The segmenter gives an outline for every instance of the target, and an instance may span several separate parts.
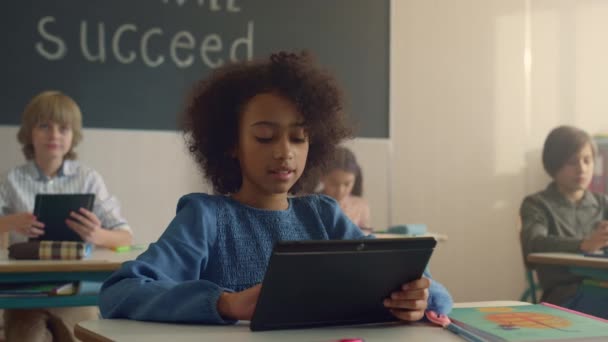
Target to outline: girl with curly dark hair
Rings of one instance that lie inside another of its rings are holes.
[[[185,113],[184,126],[188,147],[219,195],[192,194],[182,197],[178,203],[176,216],[160,239],[134,261],[127,263],[104,283],[100,296],[100,309],[104,317],[159,321],[221,324],[251,319],[274,243],[285,240],[359,239],[365,235],[343,214],[335,200],[322,195],[292,197],[288,195],[297,191],[302,181],[323,164],[339,142],[351,134],[343,118],[341,94],[333,78],[315,66],[308,55],[280,53],[271,56],[269,60],[229,65],[216,70],[196,86]],[[411,321],[421,319],[427,306],[430,282],[426,277],[412,282],[386,299],[385,305],[400,319]],[[449,309],[451,302],[434,308],[441,313]],[[447,294],[441,286],[433,282],[434,289]]]

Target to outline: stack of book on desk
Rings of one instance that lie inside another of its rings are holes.
[[[37,297],[54,296],[71,295],[75,294],[78,288],[77,283],[71,282],[46,282],[42,283],[10,283],[0,284],[0,298],[15,297]]]
[[[452,323],[447,326],[448,330],[452,331],[468,341],[579,341],[608,341],[608,321],[600,318],[565,309],[551,304],[541,303],[543,304],[500,307],[456,308],[448,315]]]

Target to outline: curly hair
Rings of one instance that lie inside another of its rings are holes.
[[[241,188],[242,176],[238,160],[231,155],[239,140],[238,128],[240,115],[250,100],[258,94],[267,93],[277,94],[292,102],[304,119],[304,125],[309,137],[309,152],[303,174],[290,190],[292,194],[297,192],[308,179],[318,174],[320,169],[324,167],[327,159],[341,141],[352,136],[352,131],[343,112],[343,97],[335,79],[327,72],[318,68],[308,52],[294,53],[279,52],[271,55],[269,59],[229,64],[214,70],[209,77],[198,82],[194,87],[187,103],[181,125],[188,148],[203,172],[213,185],[215,191],[220,194],[235,193]]]

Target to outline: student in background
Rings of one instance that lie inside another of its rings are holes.
[[[544,144],[542,159],[545,170],[553,179],[545,190],[524,198],[520,211],[522,222],[521,240],[525,255],[536,252],[565,252],[576,253],[597,251],[608,246],[608,199],[606,195],[593,193],[587,190],[592,178],[596,153],[596,148],[590,136],[582,130],[569,126],[560,126],[551,131]],[[608,298],[598,301],[598,298],[591,299],[580,289],[582,278],[569,272],[567,267],[539,265],[536,269],[543,292],[542,300],[551,303],[598,316],[608,318]]]
[[[0,182],[0,232],[10,232],[10,243],[25,242],[30,237],[43,235],[45,227],[33,214],[35,196],[39,193],[92,193],[96,195],[93,212],[83,208],[78,212],[73,212],[67,222],[68,226],[81,236],[84,241],[105,247],[113,247],[130,244],[132,239],[131,230],[120,213],[120,208],[116,199],[110,195],[100,175],[95,171],[76,161],[75,147],[81,140],[82,117],[78,105],[69,97],[57,91],[45,91],[33,98],[23,112],[21,125],[18,135],[27,163],[11,170]],[[98,309],[94,307],[31,309],[13,309],[4,311],[6,341],[74,341],[73,328],[78,321],[98,318]]]
[[[100,296],[100,307],[103,317],[187,323],[226,324],[252,318],[263,279],[273,246],[277,241],[296,240],[358,239],[364,234],[343,214],[335,200],[323,195],[288,196],[298,191],[305,179],[329,157],[337,144],[351,134],[343,121],[341,96],[334,79],[317,68],[306,54],[277,53],[266,60],[226,65],[213,71],[209,78],[200,82],[195,89],[186,111],[185,132],[190,150],[219,195],[189,194],[179,200],[175,217],[161,237],[134,261],[127,262],[104,283]],[[412,321],[421,320],[429,302],[438,304],[429,308],[444,314],[451,308],[451,298],[440,284],[423,277],[394,292],[384,303],[399,320]]]
[[[322,193],[335,199],[339,204],[344,213],[358,226],[364,231],[371,232],[370,213],[369,205],[362,197],[362,174],[360,165],[358,164],[355,156],[352,151],[345,147],[337,147],[324,172],[321,177]]]

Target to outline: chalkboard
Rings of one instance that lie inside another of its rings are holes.
[[[358,136],[388,138],[389,36],[390,0],[111,0],[95,1],[73,0],[21,0],[1,2],[0,7],[0,39],[3,51],[0,55],[0,124],[18,124],[22,110],[30,98],[42,90],[58,89],[73,97],[83,109],[85,127],[160,130],[176,129],[176,118],[183,105],[185,94],[194,82],[208,74],[210,70],[226,62],[267,56],[277,50],[311,50],[321,65],[333,72],[345,90],[348,111],[359,127]]]

